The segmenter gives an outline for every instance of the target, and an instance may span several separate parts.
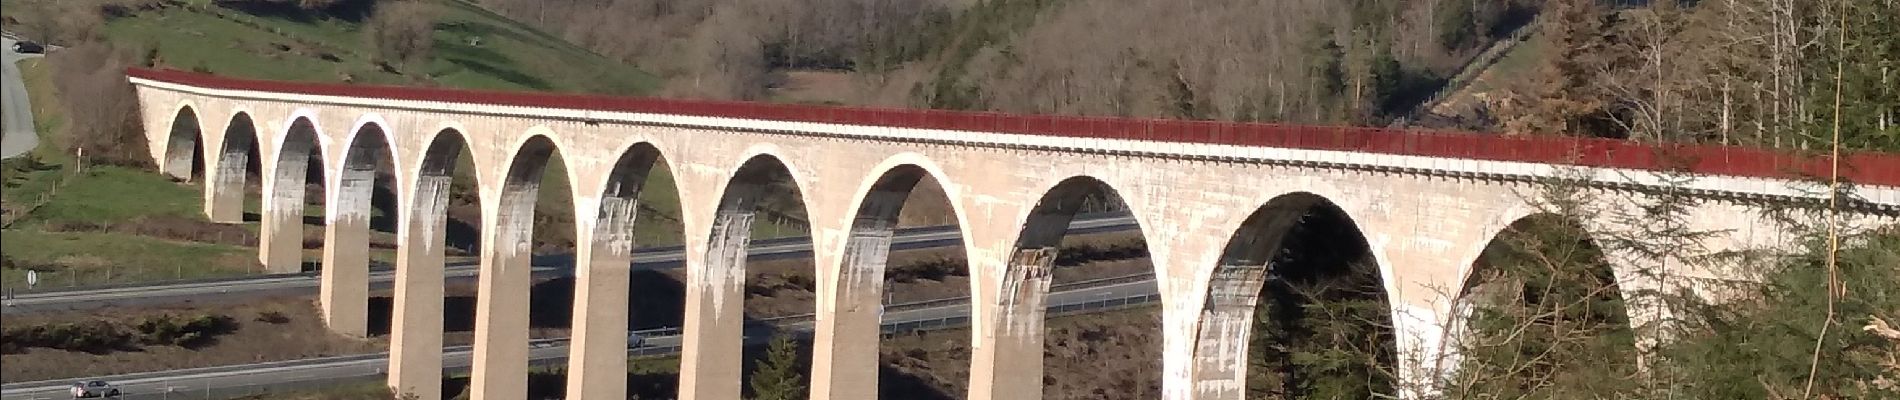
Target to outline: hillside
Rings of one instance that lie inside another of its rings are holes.
[[[423,17],[433,20],[432,55],[419,62],[390,69],[379,64],[376,47],[366,35],[373,17],[357,10],[365,1],[341,2],[327,10],[302,10],[287,2],[263,1],[156,0],[122,1],[4,0],[4,17],[8,30],[55,43],[69,43],[97,37],[120,48],[145,54],[157,65],[241,77],[304,81],[434,85],[463,88],[633,94],[648,93],[659,84],[653,75],[609,59],[461,0],[415,0],[424,8]]]
[[[256,222],[233,226],[208,223],[197,209],[202,187],[193,182],[173,182],[137,162],[94,157],[82,171],[70,148],[90,144],[89,152],[103,154],[101,143],[134,142],[123,138],[84,138],[89,130],[132,131],[140,128],[95,121],[127,112],[107,107],[110,101],[87,101],[113,85],[111,75],[119,65],[144,64],[242,77],[304,81],[420,85],[484,89],[585,92],[631,95],[650,93],[659,83],[653,75],[594,53],[460,0],[416,0],[403,2],[410,19],[423,23],[430,35],[424,50],[393,58],[380,43],[382,31],[395,32],[400,25],[359,8],[367,2],[342,0],[313,11],[274,1],[98,1],[3,0],[0,9],[7,31],[67,47],[39,60],[22,63],[43,141],[30,156],[6,160],[4,206],[10,211],[26,211],[5,230],[5,282],[18,285],[26,269],[39,271],[45,287],[255,273]],[[544,196],[541,241],[556,246],[571,243],[571,217],[564,196]],[[479,226],[473,196],[461,196],[452,214],[459,226]],[[372,259],[393,263],[392,233],[373,234]],[[321,226],[306,226],[306,261],[320,258]],[[655,243],[675,242],[679,230],[649,225],[641,237]],[[677,221],[677,205],[662,195],[645,204],[654,212]],[[258,212],[258,178],[252,177],[246,212]],[[565,193],[565,183],[556,179],[542,186],[544,193]],[[321,216],[321,196],[314,196],[307,215]],[[458,179],[457,192],[472,192],[472,179]],[[670,193],[670,179],[658,179],[651,188]],[[565,176],[555,166],[548,176]]]
[[[1486,48],[1530,22],[1543,3],[1523,0],[1344,1],[1294,0],[1115,1],[1107,0],[918,0],[896,1],[832,0],[689,0],[660,3],[643,0],[599,0],[547,5],[535,0],[482,0],[503,12],[552,30],[600,52],[650,68],[669,81],[662,93],[682,96],[1071,114],[1255,121],[1384,124],[1408,114]],[[607,19],[641,21],[636,24],[598,24]]]

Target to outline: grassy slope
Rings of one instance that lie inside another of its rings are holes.
[[[461,0],[437,0],[436,40],[433,57],[422,65],[408,68],[409,76],[386,73],[371,62],[372,54],[358,23],[340,20],[270,15],[254,15],[215,6],[201,8],[173,7],[112,20],[106,27],[106,36],[114,42],[140,48],[158,47],[163,66],[185,69],[198,68],[221,75],[267,79],[332,82],[347,76],[356,83],[404,84],[425,81],[442,86],[481,89],[636,94],[645,93],[658,85],[658,78],[635,68],[621,64],[511,21]],[[470,39],[479,39],[479,45],[471,45]]]
[[[330,82],[346,79],[356,83],[422,84],[485,89],[641,94],[657,86],[657,78],[508,20],[461,0],[438,0],[435,57],[401,75],[386,72],[372,63],[358,24],[340,20],[249,14],[193,1],[202,8],[170,7],[113,19],[102,29],[106,39],[124,48],[155,49],[161,66],[253,78]],[[42,271],[42,285],[97,284],[105,281],[104,269],[113,269],[112,282],[245,273],[254,269],[249,248],[167,240],[113,233],[67,233],[45,231],[46,226],[75,220],[107,225],[153,215],[173,215],[200,219],[201,187],[171,182],[153,171],[96,166],[68,181],[50,203],[5,231],[5,255],[30,265],[69,265]],[[48,191],[56,176],[72,174],[71,157],[58,150],[59,137],[65,124],[45,61],[33,60],[21,63],[34,102],[36,124],[46,136],[35,153],[38,166],[24,160],[9,160],[0,173],[8,206],[35,200]],[[670,216],[679,213],[670,179],[659,179],[649,186],[651,207]],[[640,235],[655,243],[675,243],[678,229],[645,226]],[[571,205],[552,200],[544,202],[543,215],[571,215]],[[11,0],[4,2],[9,15],[45,1]],[[24,270],[6,269],[3,282],[10,287],[22,284]],[[567,191],[565,182],[543,184],[544,199]],[[393,262],[393,251],[375,250],[371,258]],[[321,204],[307,208],[306,215],[321,216]],[[76,263],[71,254],[86,252],[86,259]],[[256,195],[250,195],[247,209],[255,210]],[[562,177],[558,163],[548,172]],[[314,260],[321,251],[306,254]]]

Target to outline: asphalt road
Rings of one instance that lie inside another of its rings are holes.
[[[131,374],[96,378],[113,383],[122,391],[125,399],[192,399],[223,398],[379,379],[386,371],[386,353]],[[1052,309],[1104,301],[1152,297],[1157,291],[1151,280],[1081,288],[1052,293],[1047,302]],[[7,384],[0,388],[0,400],[65,398],[70,380],[52,380]],[[944,320],[968,315],[968,305],[943,305],[887,313],[883,316],[884,326],[925,321]],[[568,353],[564,338],[529,342],[531,363],[537,365],[564,363]],[[641,348],[629,349],[629,354],[661,355],[676,353],[681,339],[673,329],[649,333]],[[471,349],[468,345],[444,348],[444,369],[453,373],[468,370],[471,364]],[[757,344],[769,339],[773,327],[755,326],[747,329],[746,343]],[[811,321],[776,326],[780,330],[793,334],[809,333],[812,328]]]
[[[5,315],[41,312],[90,309],[118,306],[146,306],[165,304],[230,302],[263,297],[311,293],[317,290],[320,282],[315,274],[308,273],[154,285],[109,287],[16,294],[0,310]],[[899,230],[893,240],[893,250],[921,249],[962,245],[960,234],[954,225]],[[748,259],[762,260],[810,257],[810,238],[798,237],[754,241],[750,244]],[[1070,233],[1079,234],[1128,230],[1137,227],[1132,218],[1122,214],[1096,214],[1080,216],[1071,224]],[[684,252],[679,246],[649,249],[636,252],[634,268],[653,269],[676,268],[684,262]],[[570,276],[573,272],[571,256],[552,256],[535,259],[537,276],[548,277]],[[475,279],[478,271],[477,264],[448,265],[444,273],[450,281]],[[393,279],[393,269],[381,268],[371,272],[372,289],[387,288]]]
[[[0,158],[10,158],[24,154],[38,146],[38,139],[35,129],[27,91],[16,63],[21,60],[40,57],[40,54],[20,54],[13,51],[15,40],[10,33],[0,40],[0,104],[5,109],[0,111],[0,119],[4,124],[4,131],[0,133]]]

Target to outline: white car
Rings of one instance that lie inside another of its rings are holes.
[[[70,391],[74,398],[103,397],[116,397],[120,395],[120,392],[117,388],[106,382],[101,380],[76,382],[71,386]]]

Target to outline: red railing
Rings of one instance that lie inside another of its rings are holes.
[[[1651,170],[1684,170],[1702,174],[1774,178],[1824,177],[1830,166],[1826,156],[1807,156],[1767,149],[1712,145],[1647,145],[1615,140],[1549,136],[1506,136],[1453,132],[1413,131],[1374,128],[1011,114],[982,112],[799,105],[791,104],[646,98],[587,95],[313,83],[237,79],[177,70],[129,69],[128,76],[205,88],[232,89],[316,95],[613,111],[1005,133],[1069,137],[1200,143],[1362,152],[1484,160],[1526,162]],[[1856,153],[1843,156],[1842,177],[1863,184],[1900,186],[1900,153]]]

